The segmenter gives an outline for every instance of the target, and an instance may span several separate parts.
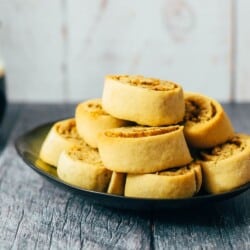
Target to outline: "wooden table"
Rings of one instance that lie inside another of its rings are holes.
[[[160,212],[143,212],[121,211],[92,204],[79,195],[64,190],[43,178],[26,166],[18,156],[14,148],[13,143],[16,137],[35,126],[53,120],[73,116],[75,105],[63,104],[10,104],[1,128],[0,145],[0,249],[143,249],[250,249],[250,190],[232,199],[214,204],[207,204],[207,206],[194,209],[176,210],[168,210]],[[237,131],[241,131],[250,134],[250,104],[227,104],[225,107]]]

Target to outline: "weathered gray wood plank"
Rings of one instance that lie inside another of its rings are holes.
[[[155,249],[249,249],[250,243],[250,222],[249,205],[250,201],[249,196],[250,192],[249,191],[243,195],[227,201],[213,205],[207,203],[207,207],[202,207],[194,210],[163,213],[154,217],[154,239]]]
[[[250,191],[247,192],[230,200],[212,205],[213,204],[207,204],[207,206],[196,209],[197,210],[171,211],[166,213],[156,214],[153,218],[153,236],[155,249],[250,249]],[[232,121],[235,127],[236,131],[250,134],[250,104],[228,104],[224,106]]]
[[[147,214],[141,215],[134,213],[114,210],[91,204],[90,202],[85,201],[83,197],[64,190],[50,183],[38,175],[25,165],[17,155],[13,146],[13,141],[16,136],[33,127],[39,124],[55,119],[73,115],[74,105],[23,105],[16,125],[14,129],[9,142],[0,159],[0,249],[109,249],[150,249],[150,220]]]
[[[44,122],[69,116],[73,116],[74,110],[74,105],[20,105],[21,111],[17,113],[12,113],[9,126],[15,126],[8,143],[0,158],[0,249],[115,249],[201,249],[206,248],[211,249],[250,249],[250,215],[249,208],[250,200],[249,191],[231,200],[213,205],[208,204],[207,208],[203,208],[187,211],[167,211],[151,215],[114,210],[91,204],[81,196],[65,191],[44,179],[27,167],[18,157],[13,146],[14,139],[20,134],[29,129]],[[232,120],[237,131],[250,133],[250,104],[242,104],[240,105],[224,105]],[[13,115],[18,120],[16,124]]]

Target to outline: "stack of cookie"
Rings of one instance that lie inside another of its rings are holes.
[[[181,86],[173,82],[139,76],[116,75],[106,77],[104,87],[102,99],[95,99],[86,101],[77,105],[75,114],[75,118],[57,122],[51,129],[41,148],[40,158],[47,163],[57,167],[58,176],[66,182],[87,189],[132,197],[155,198],[184,198],[191,197],[200,191],[202,185],[207,192],[214,193],[225,192],[240,186],[250,181],[250,136],[241,134],[235,134],[231,122],[221,106],[217,101],[202,95],[194,93],[184,93]]]

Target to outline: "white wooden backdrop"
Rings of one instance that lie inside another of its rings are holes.
[[[11,101],[35,101],[39,102],[78,101],[88,98],[100,96],[102,91],[104,75],[114,73],[140,74],[178,81],[185,90],[200,92],[223,101],[250,101],[250,0],[244,0],[137,0],[52,0],[0,0],[0,57],[4,58],[8,80],[8,96]]]

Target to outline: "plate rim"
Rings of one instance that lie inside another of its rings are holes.
[[[58,177],[56,177],[49,173],[37,167],[25,157],[25,152],[21,148],[22,141],[25,141],[25,138],[31,135],[36,131],[38,131],[46,127],[51,127],[54,123],[65,118],[59,119],[40,124],[30,129],[18,136],[14,141],[15,150],[26,165],[27,165],[33,170],[44,177],[58,184],[65,186],[67,188],[77,192],[83,193],[88,196],[100,196],[101,198],[112,199],[117,199],[121,201],[137,202],[154,203],[165,203],[163,204],[172,203],[180,203],[197,201],[221,200],[225,200],[238,194],[242,193],[246,191],[250,188],[250,182],[243,185],[230,191],[225,192],[217,194],[208,194],[193,196],[188,198],[168,199],[147,198],[135,197],[130,197],[112,194],[108,194],[108,193],[91,190],[84,189],[80,187],[73,185],[62,180]],[[48,164],[49,166],[54,167]]]

